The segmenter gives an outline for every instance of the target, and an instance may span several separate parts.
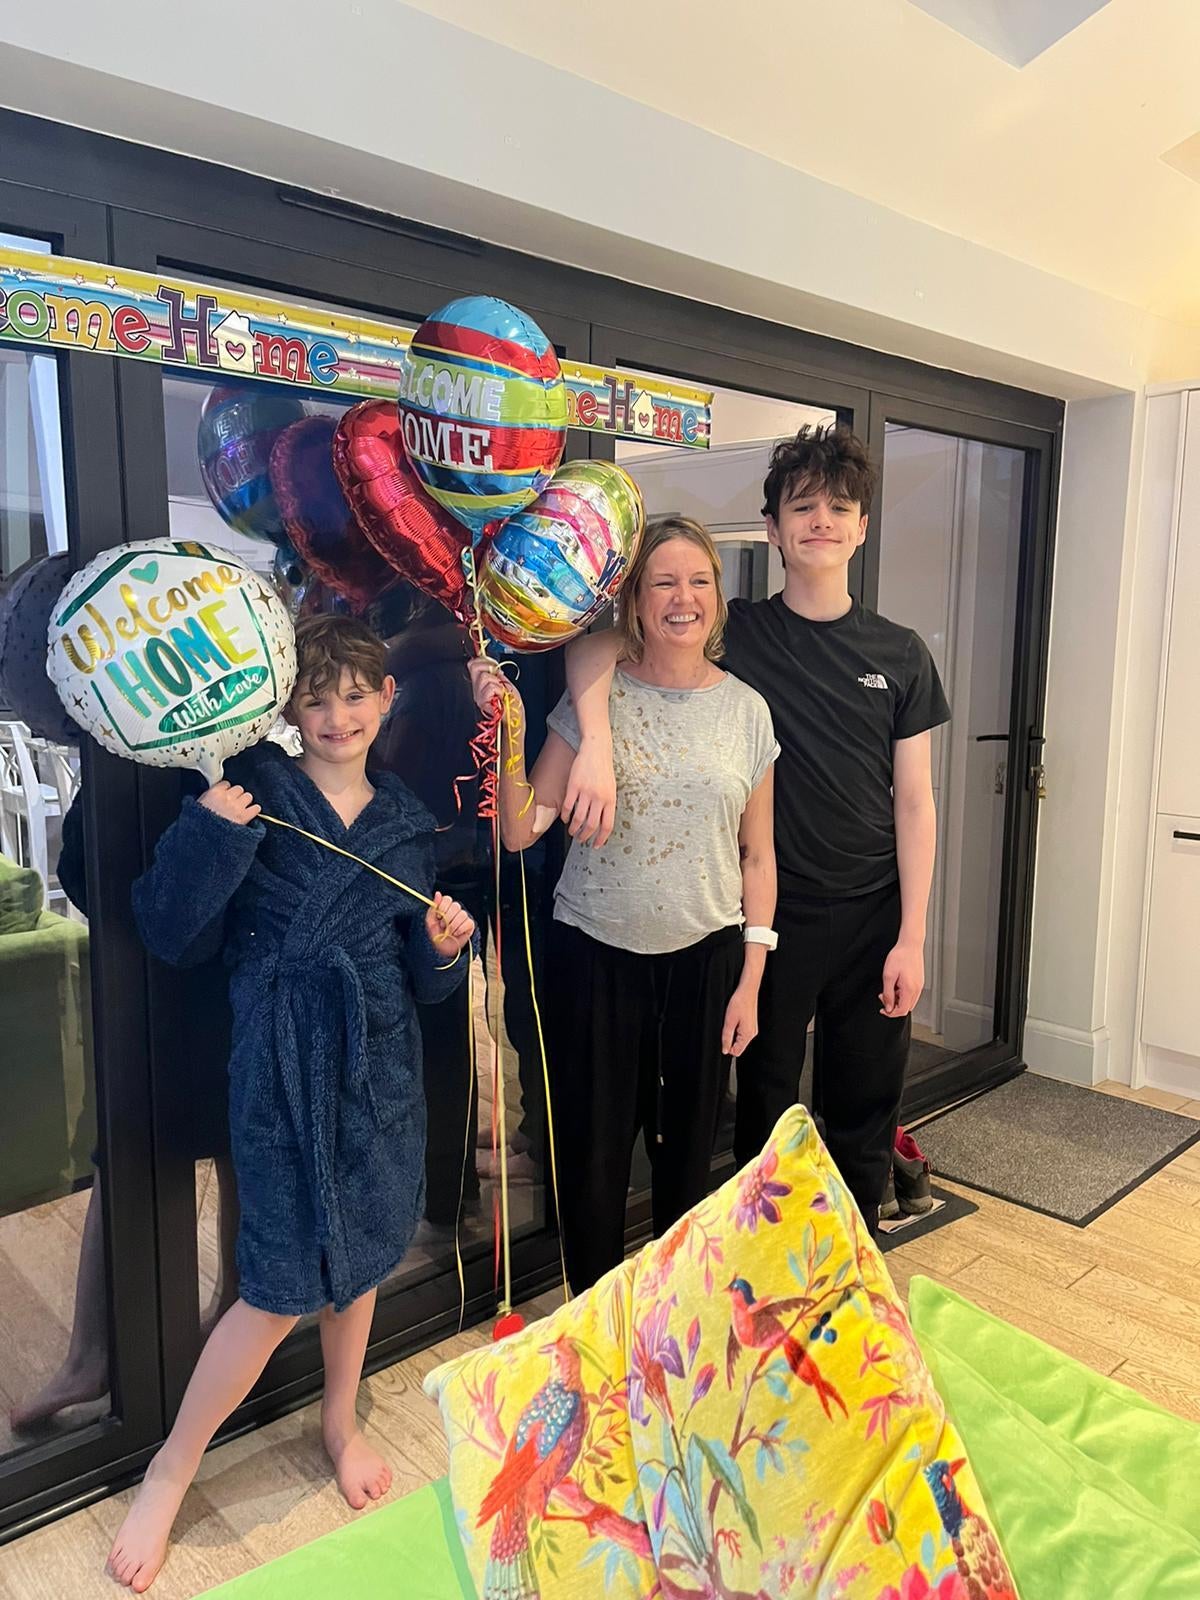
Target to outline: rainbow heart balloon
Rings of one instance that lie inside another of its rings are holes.
[[[487,629],[499,642],[521,651],[545,650],[567,641],[593,621],[618,592],[639,545],[645,521],[641,493],[632,478],[616,464],[598,460],[567,462],[555,475],[550,486],[537,501],[505,522],[484,544],[478,578],[479,613]]]
[[[555,349],[540,328],[520,310],[493,297],[473,296],[451,302],[419,326],[406,353],[399,406],[406,455],[427,493],[469,529],[476,542],[490,525],[504,521],[536,499],[548,485],[561,460],[566,439],[567,397]]]

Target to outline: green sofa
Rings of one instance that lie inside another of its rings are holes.
[[[37,872],[0,856],[0,1216],[69,1194],[91,1171],[91,1152],[95,1143],[95,1101],[92,1065],[90,980],[87,927],[45,909],[43,887]]]

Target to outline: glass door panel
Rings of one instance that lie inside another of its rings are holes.
[[[155,1359],[153,1231],[148,1163],[149,1103],[144,1091],[143,1026],[130,1025],[145,1007],[141,965],[126,949],[128,870],[137,846],[131,768],[80,740],[44,671],[46,627],[54,601],[74,570],[122,537],[113,362],[98,355],[54,355],[0,336],[0,1105],[0,1536],[55,1500],[68,1480],[83,1493],[119,1460],[154,1440],[161,1425],[161,1392]],[[0,243],[27,251],[104,250],[103,213],[97,208],[0,186]]]
[[[943,425],[921,427],[919,417],[899,406],[883,421],[881,493],[876,557],[878,578],[876,610],[916,631],[929,645],[951,705],[952,720],[931,735],[931,765],[938,820],[938,849],[928,917],[925,990],[915,1013],[909,1076],[910,1093],[920,1094],[927,1083],[967,1086],[973,1062],[1017,1053],[1008,976],[1021,963],[1020,930],[1013,917],[1016,881],[1023,869],[1016,843],[1030,805],[1029,722],[1023,710],[1018,655],[1033,623],[1022,594],[1033,533],[1038,453],[1017,441],[972,437],[968,418],[961,433]]]

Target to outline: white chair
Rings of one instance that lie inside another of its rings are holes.
[[[12,744],[0,735],[0,854],[20,865],[26,865],[23,837],[24,797]]]
[[[0,739],[5,747],[6,765],[2,805],[7,816],[16,811],[18,824],[23,826],[26,844],[14,857],[21,865],[32,867],[40,877],[47,906],[51,895],[48,854],[47,821],[52,818],[61,819],[63,814],[58,787],[43,781],[37,770],[29,730],[21,722],[0,723]],[[17,782],[14,794],[11,780],[14,770]]]

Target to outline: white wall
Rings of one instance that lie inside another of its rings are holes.
[[[122,0],[118,27],[109,8],[67,0],[58,6],[8,6],[0,52],[0,103],[243,168],[535,252],[931,362],[1067,396],[1124,387],[1200,365],[1200,332],[1168,326],[1138,309],[905,216],[587,81],[390,0],[331,7],[322,0],[208,0],[192,31],[156,0]]]
[[[1111,1055],[1112,1021],[1108,983],[1115,877],[1117,802],[1122,770],[1131,598],[1136,569],[1143,401],[1132,395],[1070,403],[1067,409],[1054,578],[1046,720],[1047,795],[1040,808],[1029,1007],[1025,1038],[1025,1059],[1035,1070],[1089,1085],[1129,1067]]]
[[[65,0],[57,6],[7,6],[0,43],[0,103],[260,173],[557,259],[939,365],[1069,398],[1051,646],[1047,760],[1050,792],[1042,808],[1028,1056],[1041,1069],[1088,1081],[1107,1072],[1115,1012],[1106,996],[1111,962],[1127,960],[1111,936],[1114,908],[1129,911],[1118,861],[1117,797],[1145,756],[1137,725],[1127,725],[1124,675],[1133,629],[1137,520],[1129,499],[1139,471],[1140,408],[1131,395],[1147,382],[1200,372],[1200,333],[924,224],[584,80],[388,0],[333,7],[318,0],[209,0],[190,25],[156,0],[122,0],[118,27],[109,8]]]

